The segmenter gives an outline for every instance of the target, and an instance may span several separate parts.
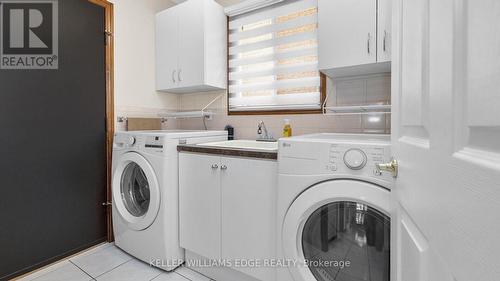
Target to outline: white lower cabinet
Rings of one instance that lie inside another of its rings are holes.
[[[254,262],[263,262],[267,259],[275,259],[275,237],[276,221],[275,209],[277,177],[277,162],[269,160],[213,156],[201,154],[185,153],[180,153],[180,228],[181,246],[188,250],[206,257],[231,261],[234,269],[260,280],[265,281],[275,280],[275,269],[263,266],[259,267],[235,263]]]
[[[211,259],[221,259],[221,199],[220,170],[211,165],[218,165],[221,157],[215,156],[198,155],[181,153],[179,157],[179,182],[180,240],[180,246]]]
[[[222,257],[229,260],[246,259],[250,261],[262,261],[275,258],[275,219],[277,172],[277,161],[253,160],[241,158],[222,158],[222,163],[228,167],[221,174],[222,200]],[[260,280],[272,280],[274,276],[273,267],[239,267],[238,270],[256,278]]]

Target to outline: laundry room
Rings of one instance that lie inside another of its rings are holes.
[[[0,5],[0,137],[2,192],[0,199],[0,280],[73,281],[362,281],[499,281],[500,223],[500,159],[500,32],[500,6],[497,0],[87,0],[1,0]]]

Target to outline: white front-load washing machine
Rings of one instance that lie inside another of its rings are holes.
[[[317,134],[283,139],[279,140],[279,164],[277,252],[281,265],[278,269],[277,281],[385,281],[394,280],[390,262],[391,250],[391,217],[390,192],[393,181],[391,175],[382,174],[376,169],[375,164],[390,162],[390,137],[385,135]]]
[[[154,266],[170,271],[181,264],[184,258],[184,251],[179,247],[178,176],[178,158],[177,145],[182,144],[191,144],[227,140],[227,131],[222,131],[132,131],[115,133],[112,163],[112,207],[113,227],[116,246],[135,257]]]

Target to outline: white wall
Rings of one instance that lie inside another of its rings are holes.
[[[170,0],[109,0],[114,3],[115,13],[115,111],[117,116],[136,117],[157,117],[160,112],[168,110],[199,110],[219,94],[225,95],[225,91],[213,93],[198,93],[179,95],[155,92],[155,54],[154,21],[156,13],[174,5]],[[207,122],[207,128],[212,129],[221,129],[227,124],[235,125],[238,138],[254,138],[258,120],[264,120],[275,136],[280,137],[284,117],[291,119],[295,134],[301,134],[319,132],[383,133],[390,133],[390,119],[385,116],[377,122],[368,121],[369,116],[324,116],[319,114],[284,116],[228,116],[226,112],[226,96],[210,108],[218,113],[213,120]],[[200,129],[204,127],[201,119],[177,120],[169,120],[165,128]],[[381,79],[382,83],[374,87],[374,91],[381,91],[382,95],[390,96],[390,80]],[[220,4],[226,6],[239,2],[241,0],[217,0]],[[329,81],[329,92],[335,97],[333,82]],[[352,91],[347,88],[346,94],[352,95]]]
[[[167,110],[178,110],[179,97],[175,94],[159,93],[155,91],[155,48],[154,27],[155,13],[174,5],[170,0],[110,0],[114,5],[115,35],[115,110],[117,116],[156,117],[159,112]]]

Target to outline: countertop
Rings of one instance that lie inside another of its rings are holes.
[[[254,149],[232,148],[222,147],[218,147],[199,145],[178,145],[176,149],[180,152],[189,152],[196,153],[213,154],[225,156],[232,156],[252,158],[256,158],[272,160],[277,160],[278,155],[278,151],[269,151]]]

